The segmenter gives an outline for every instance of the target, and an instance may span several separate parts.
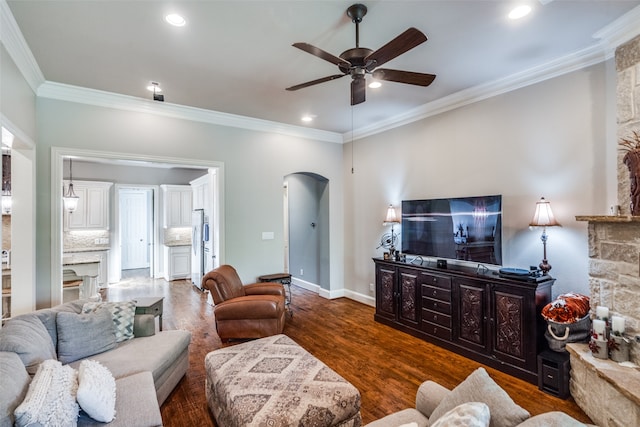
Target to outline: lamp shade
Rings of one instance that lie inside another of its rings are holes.
[[[556,220],[554,216],[549,202],[542,197],[536,204],[536,207],[534,215],[530,223],[530,226],[561,226]]]
[[[401,222],[397,216],[396,211],[393,205],[389,205],[384,222],[385,224],[394,223],[399,223]]]

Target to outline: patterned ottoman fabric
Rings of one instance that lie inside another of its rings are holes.
[[[360,393],[356,388],[285,335],[277,335],[213,351],[205,356],[206,380],[206,394],[208,405],[220,427],[260,426],[269,427],[322,427],[326,426],[361,427],[360,404]]]

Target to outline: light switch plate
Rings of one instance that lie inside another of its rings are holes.
[[[262,232],[262,240],[273,240],[274,238],[274,232]]]

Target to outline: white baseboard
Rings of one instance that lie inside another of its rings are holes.
[[[292,284],[315,293],[324,298],[329,299],[333,299],[345,297],[370,306],[375,306],[375,298],[371,296],[366,295],[345,289],[333,290],[330,291],[322,288],[318,285],[293,277],[292,280]]]

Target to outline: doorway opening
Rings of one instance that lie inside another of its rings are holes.
[[[133,279],[143,277],[153,277],[156,263],[155,250],[155,225],[157,220],[154,214],[154,204],[156,188],[152,187],[124,186],[117,186],[119,216],[117,215],[120,245],[120,279]]]
[[[284,184],[285,216],[285,264],[296,285],[320,293],[328,293],[330,289],[330,268],[329,257],[330,253],[329,218],[329,180],[322,176],[313,173],[301,172],[286,176]]]

